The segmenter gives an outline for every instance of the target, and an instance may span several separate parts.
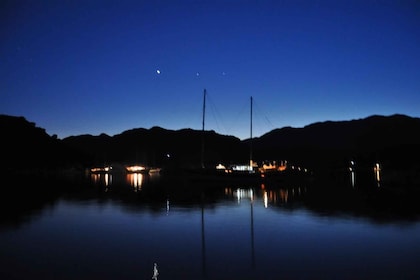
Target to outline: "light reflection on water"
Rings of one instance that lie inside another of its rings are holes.
[[[192,191],[180,193],[165,189],[155,193],[151,178],[146,175],[136,176],[132,174],[124,178],[103,174],[93,177],[94,196],[90,191],[60,197],[49,207],[37,214],[37,218],[25,222],[19,227],[2,227],[0,232],[1,262],[0,275],[2,279],[18,278],[67,279],[151,279],[155,261],[159,269],[159,279],[378,279],[414,279],[419,277],[417,260],[420,255],[420,224],[417,220],[400,222],[376,219],[376,212],[358,212],[357,197],[352,187],[344,196],[352,195],[347,203],[354,206],[355,211],[347,211],[346,204],[334,202],[336,198],[304,186],[269,188],[263,185],[254,187],[244,186],[232,186],[204,191]],[[98,190],[94,186],[105,186]]]

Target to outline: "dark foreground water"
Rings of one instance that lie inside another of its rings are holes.
[[[361,190],[351,186],[322,189],[318,186],[292,185],[269,188],[265,186],[230,186],[202,189],[200,185],[184,187],[181,182],[163,183],[157,179],[133,174],[124,179],[103,175],[92,177],[90,183],[77,186],[74,190],[58,191],[50,195],[37,195],[35,191],[23,192],[9,202],[13,205],[2,208],[0,235],[0,279],[152,279],[154,263],[157,265],[159,279],[420,279],[420,222],[415,199],[404,200],[375,186]]]

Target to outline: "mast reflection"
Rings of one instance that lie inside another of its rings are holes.
[[[201,243],[202,261],[202,272],[205,277],[206,274],[206,252],[205,231],[204,208],[204,204],[202,200],[201,207]]]
[[[255,193],[254,189],[250,188],[251,189],[247,189],[237,188],[233,193],[235,197],[236,195],[238,202],[239,205],[243,199],[247,199],[248,198],[250,202],[250,232],[251,252],[251,263],[253,268],[255,268],[256,263],[255,258],[255,248],[254,239],[255,241],[254,232],[254,201]]]
[[[251,224],[250,222],[251,230],[251,253],[252,263],[252,267],[255,268],[255,254],[254,237],[254,211],[253,207],[254,201],[253,196],[251,196],[250,204],[251,216]]]

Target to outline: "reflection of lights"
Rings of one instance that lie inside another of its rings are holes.
[[[350,174],[350,181],[353,188],[355,185],[355,162],[352,160],[351,159],[349,168]]]
[[[280,197],[282,201],[286,203],[288,202],[288,198],[289,194],[287,189],[285,190],[282,189],[278,192],[280,192]]]
[[[270,190],[271,189],[265,189],[262,185],[261,189],[256,190],[256,193],[254,189],[246,189],[236,188],[238,189],[225,188],[225,195],[236,198],[238,203],[241,204],[241,199],[249,199],[252,204],[254,200],[258,201],[261,199],[265,208],[267,208],[271,205],[285,205],[293,202],[294,199],[303,195],[306,193],[306,188],[304,187],[282,188]]]
[[[236,194],[238,202],[239,204],[241,197],[241,191],[243,190],[239,189],[236,191]]]
[[[131,174],[127,174],[127,180],[130,184],[132,186],[135,188],[135,191],[139,190],[141,188],[143,180],[143,174],[139,173],[129,173]]]
[[[245,198],[249,198],[252,202],[254,195],[253,190],[251,189],[248,190],[244,189],[237,189],[235,192],[236,198],[237,196],[238,203],[239,203],[241,199]]]
[[[167,199],[166,204],[166,209],[167,215],[169,213],[170,209],[170,204],[169,199]]]
[[[277,204],[278,203],[282,203],[286,204],[290,202],[290,200],[296,197],[296,196],[300,196],[304,194],[307,190],[305,188],[297,187],[296,188],[286,189],[280,189],[276,190],[266,191],[263,194],[263,199],[265,208],[267,208],[269,203]]]
[[[94,173],[96,174],[91,174],[91,178],[93,179],[94,183],[99,183],[103,180],[105,186],[109,186],[112,182],[112,174],[104,173]]]
[[[105,185],[108,186],[112,183],[112,175],[111,175],[107,173],[105,175]]]
[[[91,174],[91,177],[96,184],[100,179],[100,174]]]
[[[263,199],[264,201],[264,207],[267,208],[268,208],[268,195],[266,190],[264,193]]]
[[[350,178],[351,176],[351,184],[353,188],[355,185],[355,173],[352,169],[350,176],[351,174]]]
[[[378,163],[376,163],[374,167],[375,178],[378,184],[378,188],[380,186],[379,183],[381,179],[380,178],[380,170],[381,172],[380,164]]]
[[[225,191],[225,195],[233,196],[234,195],[234,191],[230,188],[225,188],[224,193]]]

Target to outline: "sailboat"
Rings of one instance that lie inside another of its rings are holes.
[[[207,93],[205,88],[204,90],[203,101],[202,135],[201,154],[201,168],[192,168],[187,170],[186,174],[191,180],[209,183],[213,183],[217,182],[222,183],[251,183],[249,182],[256,183],[261,180],[261,174],[258,173],[256,167],[253,162],[252,157],[252,141],[250,148],[250,157],[249,164],[245,165],[241,164],[233,165],[226,167],[221,163],[216,166],[212,167],[205,167],[205,144],[204,140],[205,130],[205,120],[206,98]],[[251,132],[251,141],[252,139],[252,104],[253,100],[251,96],[251,124],[250,128]]]
[[[253,137],[252,133],[253,127],[253,96],[250,97],[250,129],[249,150],[249,160],[248,164],[238,164],[227,166],[220,164],[216,166],[207,166],[205,163],[205,121],[206,97],[207,93],[204,88],[203,103],[202,136],[201,151],[201,166],[190,168],[184,168],[176,172],[183,180],[183,182],[195,183],[215,186],[223,186],[235,184],[238,185],[260,185],[262,184],[274,186],[281,182],[296,182],[296,181],[306,177],[308,175],[298,171],[286,169],[286,166],[268,165],[259,167],[253,159]]]

